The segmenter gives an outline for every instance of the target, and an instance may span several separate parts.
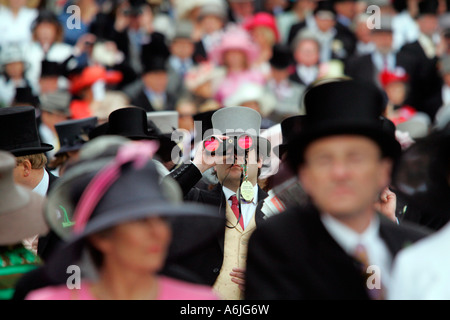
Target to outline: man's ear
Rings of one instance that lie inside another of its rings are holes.
[[[304,189],[306,193],[308,189],[308,174],[305,165],[298,165],[297,170],[297,177],[301,184],[303,189]]]
[[[30,160],[26,159],[20,164],[23,166],[23,175],[24,177],[28,177],[31,173],[32,167]]]

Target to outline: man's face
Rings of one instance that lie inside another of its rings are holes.
[[[294,57],[296,62],[303,65],[308,66],[313,66],[319,63],[320,55],[320,49],[318,44],[313,40],[302,40],[298,45],[294,53]]]
[[[223,157],[223,164],[216,164],[215,167],[217,173],[217,177],[221,184],[232,189],[239,186],[240,179],[242,170],[242,166],[245,162],[244,160],[244,156],[239,153],[239,155],[234,155],[234,159],[232,153],[227,153],[227,156]],[[256,183],[258,174],[258,169],[262,167],[262,162],[261,158],[258,162],[256,150],[253,149],[248,152],[247,167],[248,178],[252,183]],[[233,159],[235,160],[233,165]]]
[[[167,87],[168,79],[168,75],[166,71],[154,71],[146,73],[142,76],[142,78],[145,87],[152,90],[153,91],[159,93],[163,93],[166,91]]]
[[[171,54],[181,59],[187,59],[191,58],[194,52],[194,44],[192,40],[190,39],[182,38],[178,38],[173,41],[171,45]]]
[[[339,219],[349,218],[371,209],[377,196],[382,189],[389,184],[392,164],[390,160],[381,157],[380,147],[372,140],[363,136],[351,135],[338,135],[317,139],[307,146],[304,155],[305,162],[299,168],[298,176],[307,194],[311,196],[312,200],[321,212],[325,212]]]
[[[379,31],[377,32],[372,32],[371,35],[371,41],[375,44],[376,48],[380,53],[385,54],[389,53],[392,50],[393,38],[392,32],[386,31]]]

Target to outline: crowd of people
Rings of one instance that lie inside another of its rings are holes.
[[[80,0],[52,1],[3,0],[0,4],[0,226],[0,299],[28,300],[108,300],[115,299],[152,300],[419,299],[450,299],[445,238],[450,227],[449,177],[450,95],[450,0]],[[68,269],[75,272],[70,286]]]

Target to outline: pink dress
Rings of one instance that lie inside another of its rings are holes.
[[[159,279],[159,291],[157,300],[219,300],[218,296],[213,292],[211,287],[203,285],[194,284],[172,278],[161,276]],[[89,281],[83,281],[81,284],[81,289],[68,289],[66,285],[54,286],[50,286],[32,291],[26,296],[25,300],[98,300],[91,294]]]

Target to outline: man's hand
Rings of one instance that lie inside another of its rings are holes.
[[[204,141],[202,141],[197,147],[194,157],[192,161],[195,166],[203,173],[204,172],[217,164],[225,163],[224,162],[225,157],[221,155],[212,155],[207,152],[204,147]],[[229,138],[226,136],[215,135],[214,137],[222,142],[224,140]]]
[[[234,271],[230,273],[231,279],[231,281],[237,284],[238,284],[239,288],[241,291],[245,291],[245,269],[236,267],[231,270]]]
[[[388,186],[381,192],[380,199],[375,204],[375,210],[376,210],[383,214],[395,222],[397,222],[396,215],[395,216],[396,204],[396,197],[395,193],[390,190]]]

